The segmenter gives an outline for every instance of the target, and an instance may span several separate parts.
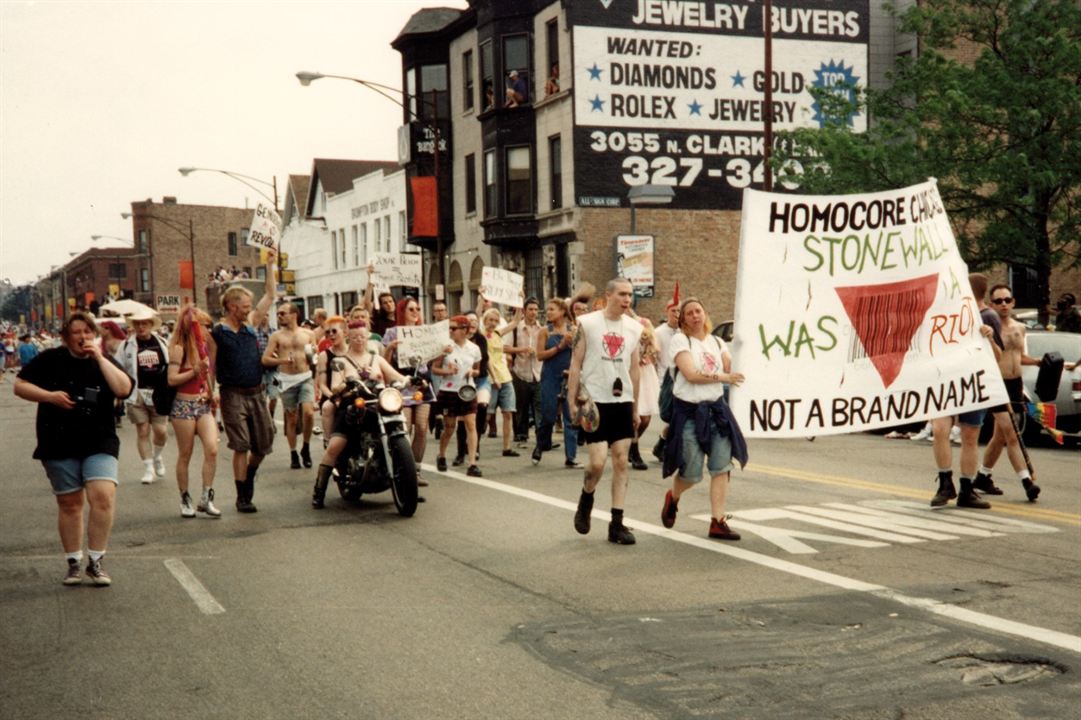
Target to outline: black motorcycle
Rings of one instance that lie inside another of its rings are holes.
[[[418,502],[418,476],[403,412],[403,393],[422,393],[424,380],[412,378],[387,386],[378,380],[349,378],[339,393],[339,408],[345,408],[336,421],[344,423],[347,444],[338,457],[333,477],[343,499],[356,503],[363,494],[373,494],[391,490],[396,509],[401,516],[410,517],[415,513]]]

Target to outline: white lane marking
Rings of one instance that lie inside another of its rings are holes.
[[[210,593],[195,576],[182,560],[175,558],[169,558],[164,561],[165,566],[189,595],[201,612],[209,615],[226,613],[225,609]]]
[[[875,540],[864,540],[836,535],[762,525],[744,520],[733,520],[729,523],[735,529],[754,533],[765,540],[792,554],[816,554],[818,550],[797,538],[827,543],[832,543],[866,548],[889,547],[888,543]],[[697,514],[689,517],[709,523],[711,519],[710,514]],[[776,519],[785,516],[782,511],[781,515],[772,515],[759,519]]]
[[[976,514],[969,510],[947,507],[932,509],[921,503],[902,500],[869,500],[860,502],[861,512],[869,512],[869,508],[877,508],[894,513],[901,513],[925,518],[929,517],[939,519],[947,517],[950,524],[960,524],[996,532],[1049,533],[1060,532],[1058,527],[1010,518],[997,514]],[[827,506],[842,507],[844,503],[828,503]]]
[[[737,559],[846,590],[862,592],[946,617],[984,629],[1019,637],[1081,654],[1081,637],[961,608],[938,600],[908,596],[887,587],[804,566],[796,563],[673,530],[666,529],[661,526],[626,518],[623,522],[634,530]],[[532,491],[481,478],[473,478],[454,471],[438,473],[432,465],[424,464],[424,468],[436,475],[502,492],[573,512],[577,509],[577,504]],[[603,520],[610,520],[610,514],[594,509],[592,517]]]

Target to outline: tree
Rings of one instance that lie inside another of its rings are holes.
[[[952,219],[959,246],[970,267],[983,268],[1000,263],[1022,264],[1035,270],[1041,320],[1049,302],[1049,283],[1052,267],[1081,267],[1081,242],[1078,237],[1081,158],[1081,7],[1076,0],[924,0],[899,17],[900,30],[917,34],[921,48],[917,58],[899,60],[887,89],[867,92],[852,108],[846,96],[820,91],[815,94],[828,120],[823,128],[785,132],[774,163],[779,179],[798,182],[803,191],[814,193],[866,192],[900,187],[934,177]],[[852,110],[868,112],[869,130],[858,135],[847,128]],[[804,173],[794,178],[790,160],[801,160]]]

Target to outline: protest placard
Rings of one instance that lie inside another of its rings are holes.
[[[414,253],[375,253],[371,261],[374,271],[373,283],[379,288],[386,288],[399,286],[420,288],[422,283],[421,262],[420,254]]]
[[[263,248],[276,249],[281,237],[281,226],[282,222],[280,217],[273,207],[261,202],[256,206],[247,240],[247,245]]]
[[[450,341],[448,319],[429,325],[407,326],[398,326],[396,331],[400,344],[398,348],[399,364],[404,367],[415,367],[419,364],[433,359],[442,354]]]
[[[485,266],[482,270],[481,284],[484,288],[483,293],[485,298],[494,303],[498,303],[517,308],[523,307],[524,301],[523,295],[524,279],[522,275],[506,270]]]
[[[835,434],[891,427],[1006,403],[1007,397],[991,345],[980,334],[981,316],[969,285],[967,266],[960,255],[935,181],[886,192],[838,196],[804,196],[744,191],[733,347],[733,370],[746,376],[743,386],[731,388],[731,407],[745,435],[752,437],[793,437]]]

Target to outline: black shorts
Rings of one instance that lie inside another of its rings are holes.
[[[580,428],[578,438],[579,444],[605,443],[609,446],[618,441],[626,439],[633,439],[635,434],[632,414],[633,402],[622,402],[620,403],[596,403],[599,417],[599,427],[596,432],[588,433]]]
[[[468,402],[461,400],[456,391],[440,391],[437,395],[437,401],[443,415],[454,417],[463,417],[477,412],[477,403],[475,399]]]
[[[1003,380],[1011,403],[1020,403],[1024,402],[1024,388],[1022,378],[1012,378]],[[999,406],[992,407],[989,411],[993,414],[1008,412],[1008,406],[1004,404]]]

